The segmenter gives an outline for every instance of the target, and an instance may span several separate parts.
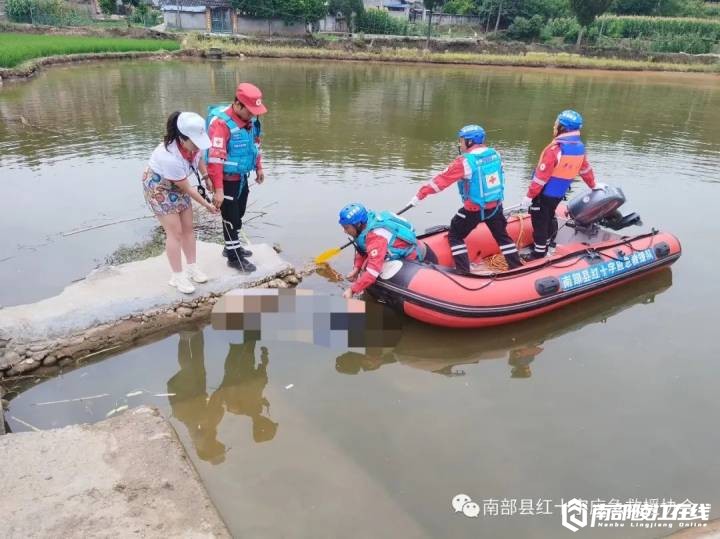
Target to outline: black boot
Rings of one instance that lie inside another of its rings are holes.
[[[232,257],[227,259],[227,264],[228,266],[237,270],[243,273],[250,273],[255,272],[257,268],[253,263],[246,259],[242,257]]]
[[[524,262],[529,262],[540,259],[547,257],[545,253],[539,254],[533,250],[531,250],[530,253],[524,254],[519,256]]]
[[[241,257],[249,257],[253,255],[252,251],[245,249],[242,247],[238,247],[236,250]],[[226,248],[223,248],[222,255],[222,256],[227,258],[228,256],[228,252]]]
[[[523,266],[519,253],[512,253],[514,254],[504,256],[508,264],[509,270],[519,268]]]

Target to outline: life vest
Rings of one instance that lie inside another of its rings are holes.
[[[256,140],[262,133],[260,122],[257,118],[252,118],[250,129],[239,127],[235,121],[225,112],[229,105],[210,105],[208,109],[206,124],[208,130],[212,120],[216,117],[225,122],[230,131],[230,139],[227,145],[227,156],[224,163],[223,170],[224,174],[237,174],[245,176],[251,171],[255,169],[259,150]]]
[[[555,139],[546,149],[547,150],[554,144],[558,144],[560,148],[560,159],[553,170],[550,178],[544,187],[542,194],[554,198],[562,198],[566,193],[570,187],[573,180],[578,176],[585,158],[585,148],[583,143],[579,134],[565,137],[561,136]]]
[[[481,153],[474,153],[470,152],[463,154],[471,171],[471,177],[462,179],[457,184],[463,203],[468,200],[480,206],[482,213],[485,205],[492,202],[501,202],[504,197],[505,177],[500,155],[492,148],[488,148]]]
[[[412,224],[406,220],[389,211],[383,211],[378,213],[373,212],[369,212],[367,224],[365,228],[356,239],[355,243],[362,253],[367,253],[366,243],[368,233],[375,230],[383,229],[389,232],[388,245],[388,252],[386,256],[386,260],[396,260],[405,258],[415,251],[419,262],[424,258],[424,252],[418,248],[418,241]],[[394,245],[398,239],[410,244],[405,248],[399,248]]]

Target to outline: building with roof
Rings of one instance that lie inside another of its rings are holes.
[[[163,13],[165,23],[168,29],[217,33],[288,35],[305,35],[308,30],[304,23],[288,24],[279,19],[260,19],[240,16],[229,0],[159,0],[159,7]]]
[[[229,0],[167,0],[159,6],[164,15],[164,19],[168,29],[191,30],[220,33],[232,33],[237,31],[235,11],[232,7]]]

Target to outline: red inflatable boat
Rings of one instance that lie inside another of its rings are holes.
[[[622,216],[617,209],[625,200],[621,190],[611,187],[604,190],[581,195],[566,205],[560,205],[557,210],[558,226],[555,249],[545,259],[533,261],[515,270],[469,275],[455,272],[447,238],[447,227],[436,227],[420,237],[438,256],[439,264],[432,265],[409,261],[388,261],[381,276],[368,292],[380,301],[396,307],[412,318],[437,326],[471,328],[505,324],[537,316],[648,275],[674,263],[681,256],[681,244],[675,236],[655,230],[635,235],[623,235],[609,228],[621,229],[640,222],[636,214]],[[471,262],[477,262],[500,251],[486,226],[481,224],[466,239]],[[508,232],[522,248],[532,244],[532,227],[529,214],[518,214],[508,218]]]

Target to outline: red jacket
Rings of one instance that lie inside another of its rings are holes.
[[[416,196],[420,201],[428,196],[438,193],[451,185],[465,178],[470,178],[472,174],[466,159],[462,156],[458,156],[446,169],[420,188]],[[476,204],[469,200],[465,200],[464,206],[467,211],[476,212],[480,211],[480,207]],[[487,145],[477,144],[470,147],[469,152],[476,153],[481,153],[487,149]],[[492,202],[485,205],[484,209],[493,209],[498,203]]]
[[[557,141],[560,137],[571,135],[577,135],[578,131],[572,131],[561,135],[555,138],[551,144],[545,149],[541,156],[538,164],[536,168],[526,196],[533,199],[539,195],[547,182],[553,175],[555,167],[560,162],[561,150]],[[595,187],[595,179],[593,169],[585,156],[579,174],[583,180],[591,189]]]
[[[367,255],[364,255],[358,251],[356,251],[354,263],[354,268],[364,270],[360,274],[356,281],[351,285],[351,290],[354,294],[358,294],[363,291],[374,283],[382,270],[388,250],[389,232],[381,228],[372,231],[368,233],[366,239]],[[400,248],[407,248],[411,244],[399,239],[395,239],[394,246]],[[418,256],[413,252],[405,258],[412,260]]]
[[[240,181],[240,176],[236,174],[228,175],[223,175],[223,166],[224,162],[227,157],[227,146],[230,139],[230,131],[226,123],[219,118],[215,117],[211,122],[208,131],[208,135],[211,141],[211,147],[209,150],[207,167],[210,178],[215,189],[223,188],[223,180],[228,181]],[[250,128],[249,122],[243,120],[235,114],[232,105],[225,111],[236,124],[241,128]],[[256,164],[256,169],[258,173],[262,171],[261,153],[258,153]],[[256,143],[260,145],[260,139],[256,137]]]

